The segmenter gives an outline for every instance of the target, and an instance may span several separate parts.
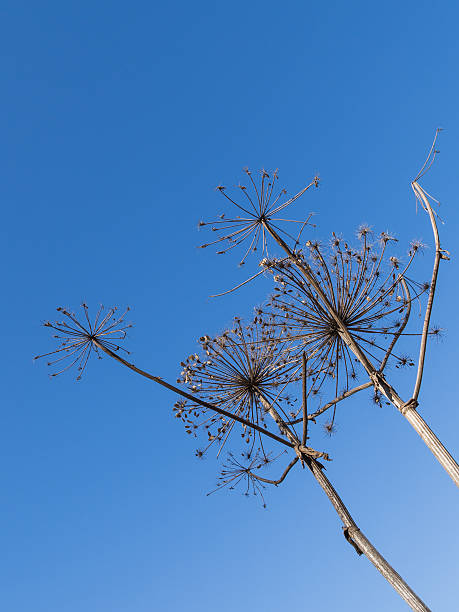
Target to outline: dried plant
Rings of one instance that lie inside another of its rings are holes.
[[[87,304],[83,303],[84,321],[79,321],[76,314],[61,307],[56,308],[65,318],[60,321],[52,322],[45,322],[44,326],[59,332],[52,337],[61,341],[58,349],[51,352],[35,357],[35,359],[53,356],[47,366],[53,366],[58,363],[65,367],[51,374],[52,377],[60,374],[75,366],[78,372],[77,380],[80,380],[92,352],[100,359],[100,348],[105,347],[113,351],[121,350],[129,354],[117,341],[123,341],[126,336],[126,330],[130,328],[132,324],[126,324],[124,320],[129,308],[124,311],[120,316],[115,316],[118,308],[111,308],[105,314],[103,305],[100,307],[92,324],[89,317]]]
[[[395,345],[403,334],[410,315],[412,301],[418,298],[429,289],[429,283],[421,285],[409,279],[407,273],[420,247],[416,244],[411,245],[408,261],[402,266],[398,258],[386,255],[387,246],[396,240],[384,231],[377,242],[371,242],[371,228],[361,226],[357,233],[361,245],[355,249],[334,233],[329,247],[322,247],[319,243],[308,241],[303,252],[296,251],[296,257],[322,287],[329,304],[331,304],[361,352],[378,365],[378,370],[381,374],[391,358],[398,368],[415,363],[408,355],[395,353]],[[274,322],[292,342],[291,355],[306,353],[312,382],[309,392],[313,398],[332,384],[334,397],[349,396],[349,392],[362,373],[351,349],[340,333],[339,327],[299,269],[288,259],[264,259],[261,265],[272,274],[276,285],[270,304],[274,313]],[[323,410],[333,406],[335,412],[337,401]]]
[[[219,185],[217,189],[240,213],[233,217],[227,217],[224,212],[218,219],[211,222],[200,221],[198,227],[211,226],[211,231],[218,233],[218,238],[208,243],[202,244],[201,249],[212,245],[227,244],[216,254],[223,254],[244,243],[249,243],[239,264],[244,265],[246,259],[250,253],[257,252],[261,241],[261,254],[268,255],[267,222],[278,231],[291,238],[288,232],[280,227],[278,223],[288,222],[301,225],[300,233],[309,221],[311,214],[307,219],[302,221],[280,218],[277,215],[302,196],[310,187],[318,185],[319,178],[315,177],[313,181],[294,196],[284,201],[281,198],[287,194],[285,189],[275,192],[275,185],[278,178],[277,170],[270,174],[264,169],[260,171],[260,181],[255,181],[250,170],[246,167],[244,171],[248,178],[248,185],[239,184],[237,188],[243,202],[236,202],[238,198],[228,194],[227,188]]]
[[[265,505],[263,490],[267,484],[278,486],[298,463],[312,474],[327,496],[342,522],[344,536],[357,552],[368,558],[413,610],[427,612],[428,608],[362,534],[346,507],[326,476],[319,460],[330,461],[328,454],[306,445],[311,437],[310,427],[318,415],[332,408],[334,413],[323,426],[327,436],[335,432],[335,412],[337,403],[366,388],[372,387],[375,403],[392,403],[409,421],[453,479],[459,486],[459,467],[416,411],[422,378],[429,334],[439,337],[441,329],[430,324],[440,260],[448,257],[441,247],[431,199],[418,182],[436,156],[435,141],[429,156],[412,186],[417,199],[429,216],[436,246],[432,280],[426,283],[417,283],[406,276],[416,255],[423,246],[418,240],[411,244],[408,259],[405,264],[387,252],[394,239],[387,233],[381,234],[377,245],[368,226],[360,226],[358,233],[359,245],[356,250],[334,233],[330,246],[309,241],[300,249],[302,235],[312,215],[301,221],[279,217],[280,213],[318,182],[317,176],[303,189],[288,200],[285,190],[276,191],[277,174],[261,171],[258,180],[246,169],[247,184],[236,187],[242,202],[220,186],[218,190],[239,211],[233,216],[222,215],[209,226],[218,238],[202,246],[221,245],[220,254],[242,246],[241,265],[253,251],[262,256],[261,269],[248,280],[269,271],[277,286],[267,314],[260,310],[249,326],[236,319],[231,329],[216,337],[202,336],[200,340],[202,354],[194,353],[183,362],[178,387],[138,367],[124,358],[121,343],[126,334],[125,313],[117,318],[116,309],[100,310],[92,323],[85,303],[81,320],[68,310],[58,309],[64,317],[63,321],[44,324],[58,332],[55,336],[61,343],[58,349],[45,355],[53,356],[49,364],[63,363],[54,376],[76,366],[79,380],[93,351],[99,357],[104,353],[138,374],[172,391],[181,398],[174,406],[175,415],[183,421],[188,434],[195,435],[205,431],[206,444],[195,453],[200,458],[211,448],[217,449],[217,456],[228,443],[240,447],[230,451],[224,462],[216,490],[243,485],[245,494],[259,496]],[[413,396],[405,403],[385,377],[386,366],[391,359],[397,369],[417,365],[410,356],[395,349],[410,319],[413,300],[419,300],[423,294],[427,296]],[[259,472],[287,452],[288,462],[279,478],[269,478]],[[308,411],[308,400],[321,397],[331,384],[333,397],[312,412]],[[268,250],[269,239],[284,251],[282,259],[271,257]],[[271,445],[280,444],[284,451],[274,457]],[[294,234],[284,228],[284,223],[297,224]],[[354,380],[368,378],[355,387]]]
[[[233,452],[229,452],[226,461],[222,466],[221,473],[218,479],[217,488],[210,492],[208,495],[227,487],[231,490],[237,488],[242,482],[244,489],[244,495],[248,496],[252,495],[261,497],[263,507],[267,508],[263,493],[263,489],[267,486],[263,483],[275,484],[276,485],[283,481],[283,477],[277,481],[264,478],[255,472],[257,472],[276,460],[280,454],[273,458],[270,454],[262,456],[258,453],[245,452],[241,453],[241,459],[237,459]],[[298,458],[294,458],[291,467],[295,464]]]
[[[378,403],[386,401],[393,405],[410,423],[454,482],[459,487],[459,466],[417,411],[418,401],[424,366],[431,312],[433,303],[440,259],[448,259],[447,251],[441,248],[435,215],[427,194],[418,182],[431,165],[436,154],[435,145],[438,131],[426,162],[412,185],[416,198],[429,216],[435,240],[436,252],[431,282],[420,286],[422,291],[415,288],[416,296],[424,291],[428,292],[415,385],[411,398],[405,402],[386,378],[383,371],[400,334],[387,326],[371,329],[371,335],[384,334],[385,329],[392,338],[381,361],[377,363],[372,349],[384,350],[375,339],[374,343],[365,335],[370,329],[368,325],[378,322],[378,317],[372,322],[370,308],[374,307],[373,315],[378,312],[387,317],[392,309],[395,315],[396,305],[391,298],[399,299],[402,319],[397,318],[396,326],[403,327],[409,318],[411,300],[406,273],[412,259],[422,246],[417,240],[412,243],[408,263],[402,268],[399,259],[393,258],[389,277],[380,296],[372,292],[372,284],[380,276],[372,277],[371,271],[378,266],[378,259],[371,261],[371,256],[366,252],[369,227],[360,227],[359,236],[364,243],[363,251],[352,256],[346,254],[346,248],[328,265],[323,257],[320,247],[310,242],[308,248],[312,257],[312,264],[298,247],[301,233],[295,238],[282,230],[285,240],[267,215],[260,215],[257,219],[258,226],[263,229],[263,238],[270,237],[287,255],[281,260],[272,260],[267,257],[262,260],[262,268],[271,268],[277,264],[284,278],[286,269],[290,270],[290,281],[299,295],[307,296],[302,322],[298,309],[293,306],[285,306],[287,315],[290,308],[296,320],[297,330],[303,326],[305,334],[314,317],[315,323],[316,352],[312,351],[308,356],[310,360],[315,358],[316,370],[311,369],[320,379],[314,381],[313,392],[319,387],[321,377],[334,377],[335,386],[338,379],[336,368],[346,371],[346,383],[343,389],[335,388],[335,396],[322,411],[364,388],[373,387]],[[353,361],[358,361],[369,379],[357,387],[349,390],[348,379],[354,376],[355,369],[349,367]],[[364,327],[348,327],[360,313],[362,319],[356,321]],[[391,238],[384,233],[381,237],[384,246]],[[334,235],[335,249],[339,248],[340,239]],[[351,274],[348,296],[346,283]],[[254,182],[254,189],[258,192],[262,190]],[[315,179],[300,194],[316,183]],[[358,310],[347,311],[349,305]],[[333,276],[333,266],[338,273]],[[367,303],[360,304],[360,297]],[[387,291],[392,286],[393,292]]]
[[[237,327],[215,340],[211,350],[209,344],[210,340],[202,339],[205,348],[215,360],[213,372],[219,372],[218,365],[221,361],[223,344],[223,353],[232,365],[244,373],[244,380],[251,386],[249,395],[258,406],[256,410],[247,409],[251,405],[246,400],[244,412],[238,411],[232,400],[220,402],[220,406],[200,398],[198,386],[189,393],[137,367],[120,356],[118,343],[111,347],[93,331],[98,328],[91,324],[84,304],[85,322],[79,320],[70,312],[62,311],[82,333],[82,339],[95,350],[100,350],[133,371],[171,390],[192,403],[191,411],[196,411],[198,406],[224,417],[224,430],[219,432],[218,439],[223,442],[230,431],[228,423],[240,422],[246,431],[252,430],[262,435],[270,442],[274,440],[293,451],[289,462],[280,478],[276,480],[260,476],[255,472],[264,464],[271,463],[270,452],[266,452],[260,437],[260,449],[246,453],[247,465],[236,460],[233,453],[225,465],[217,489],[229,485],[235,485],[245,480],[247,488],[246,493],[255,493],[263,498],[262,487],[266,484],[279,485],[298,462],[307,467],[329,499],[343,524],[343,534],[359,555],[364,554],[400,595],[415,611],[428,612],[428,608],[380,554],[359,529],[346,507],[323,471],[324,467],[317,458],[330,460],[327,454],[305,445],[308,437],[307,392],[307,375],[306,360],[304,356],[302,362],[303,395],[303,428],[301,438],[277,410],[286,380],[295,377],[288,373],[289,364],[277,342],[272,344],[272,352],[267,354],[261,341],[265,334],[263,323],[258,320],[251,326],[243,327],[239,321]],[[226,384],[228,373],[214,384],[221,386],[210,390],[217,402],[231,391]],[[269,414],[280,433],[275,435],[260,418],[260,405]],[[68,329],[65,322],[44,325],[56,329]],[[196,376],[195,370],[198,359],[193,355],[190,377]],[[249,371],[263,373],[262,380],[255,381]],[[186,377],[186,363],[183,376],[185,384],[194,383]],[[273,398],[273,390],[279,386],[282,390]],[[190,412],[186,403],[179,410]],[[237,386],[242,384],[236,375]],[[240,355],[248,359],[246,365]],[[78,363],[73,361],[66,369]],[[262,364],[256,361],[259,354]],[[207,384],[214,379],[208,378]],[[203,394],[208,396],[209,389]],[[241,388],[242,397],[246,397]]]
[[[290,361],[287,343],[277,336],[271,320],[257,316],[252,325],[243,325],[240,319],[236,318],[232,329],[215,338],[204,336],[199,339],[202,351],[201,356],[196,353],[189,356],[181,365],[183,369],[177,382],[185,384],[191,392],[208,402],[263,428],[267,428],[266,419],[266,410],[262,404],[260,398],[276,405],[281,413],[285,414],[292,401],[285,391],[287,384],[298,379],[298,367]],[[174,408],[177,417],[181,418],[188,433],[195,431],[200,427],[205,428],[208,438],[208,447],[217,442],[221,449],[230,435],[236,420],[223,417],[192,402],[179,402]],[[251,445],[251,453],[256,442],[263,450],[263,444],[260,432],[243,424],[241,435],[245,442]]]

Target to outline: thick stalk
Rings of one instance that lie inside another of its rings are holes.
[[[413,408],[407,408],[404,413],[406,419],[415,430],[454,482],[459,488],[459,466],[455,460],[425,422],[419,413]]]
[[[417,402],[414,398],[405,403],[393,388],[377,370],[352,337],[344,323],[331,305],[317,282],[306,266],[302,264],[284,241],[270,225],[266,220],[263,225],[276,242],[287,254],[290,259],[300,270],[317,293],[329,313],[338,325],[340,334],[343,339],[367,372],[373,384],[398,410],[409,422],[457,486],[459,487],[459,466],[455,460],[417,412],[413,415]]]
[[[276,410],[264,397],[260,396],[261,402],[278,426],[282,434],[287,436],[290,442],[294,444],[298,454],[307,466],[329,499],[343,524],[343,529],[346,540],[353,546],[359,555],[364,554],[368,559],[391,585],[408,605],[417,612],[429,612],[429,609],[377,550],[360,530],[348,510],[316,460],[306,454],[302,454],[302,447],[299,440],[285,423]]]
[[[419,612],[429,612],[429,609],[394,569],[377,550],[360,530],[336,491],[316,461],[308,458],[305,461],[308,467],[332,504],[344,525],[343,529],[345,537],[354,547],[358,554],[364,554],[368,559],[391,585],[405,602],[409,605],[412,610]]]
[[[448,474],[455,484],[459,487],[459,466],[455,460],[425,422],[421,416],[416,410],[417,402],[412,399],[405,403],[398,395],[392,386],[386,381],[382,375],[377,373],[371,377],[375,387],[379,389],[399,411],[403,415],[418,434],[426,445]]]

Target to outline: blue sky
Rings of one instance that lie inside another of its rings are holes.
[[[409,185],[428,151],[435,128],[442,127],[439,160],[423,184],[441,200],[441,243],[452,252],[451,262],[442,264],[433,320],[447,330],[443,342],[431,345],[419,410],[452,453],[459,456],[456,381],[459,335],[456,328],[458,267],[455,251],[459,218],[456,187],[459,153],[457,6],[451,2],[332,2],[132,3],[107,2],[35,3],[16,0],[0,8],[2,95],[1,133],[2,201],[4,391],[0,445],[1,605],[6,611],[62,612],[239,611],[297,609],[367,611],[405,610],[404,604],[365,558],[358,558],[342,536],[339,520],[310,474],[299,469],[281,487],[266,492],[268,509],[234,491],[205,496],[214,487],[219,465],[213,456],[196,461],[192,442],[172,415],[174,396],[107,360],[91,363],[80,384],[71,374],[50,380],[44,363],[32,363],[32,357],[53,347],[40,323],[54,316],[56,305],[131,305],[134,327],[127,343],[136,364],[174,382],[182,359],[195,350],[198,336],[221,332],[235,314],[248,316],[267,296],[269,284],[256,284],[216,301],[207,296],[246,278],[234,258],[195,248],[208,237],[197,232],[197,222],[226,208],[214,186],[239,182],[242,167],[280,169],[280,183],[293,193],[319,172],[322,186],[297,203],[296,214],[316,213],[314,237],[327,239],[334,230],[351,237],[361,221],[396,233],[402,255],[410,239],[419,237],[432,246],[427,218],[417,210]],[[335,459],[326,471],[364,532],[433,610],[456,610],[458,493],[407,423],[391,407],[377,408],[363,395],[342,406],[336,435],[329,440],[318,428],[313,441]],[[428,278],[433,252],[429,248],[419,261],[419,279]],[[396,380],[407,395],[413,373]]]

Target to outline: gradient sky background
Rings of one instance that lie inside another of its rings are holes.
[[[314,237],[327,240],[333,230],[352,237],[359,222],[396,233],[402,256],[410,239],[419,238],[432,245],[427,216],[417,211],[409,183],[424,160],[437,126],[445,128],[438,143],[442,153],[423,185],[442,201],[442,244],[453,253],[451,262],[442,263],[433,321],[447,330],[443,342],[430,344],[420,411],[452,453],[459,456],[457,396],[458,211],[457,190],[459,147],[459,10],[455,2],[171,2],[4,2],[0,10],[2,97],[1,198],[3,205],[3,394],[0,435],[1,542],[0,607],[9,612],[99,612],[304,610],[401,611],[407,607],[364,557],[359,558],[342,537],[340,521],[310,474],[298,468],[281,488],[266,490],[267,508],[233,490],[205,496],[215,485],[219,467],[213,455],[200,462],[194,456],[195,443],[172,416],[173,395],[107,359],[90,364],[80,384],[72,373],[50,380],[45,364],[31,358],[54,347],[41,322],[54,317],[56,305],[131,305],[134,326],[127,345],[136,364],[175,382],[181,360],[196,349],[196,337],[221,332],[235,314],[250,315],[271,289],[268,280],[216,301],[207,296],[246,278],[251,268],[238,269],[236,256],[221,257],[195,247],[209,237],[196,231],[198,219],[213,217],[227,208],[214,186],[240,182],[242,166],[280,168],[280,181],[292,194],[319,172],[322,184],[296,204],[296,216],[316,211]],[[457,611],[458,496],[455,487],[410,427],[393,408],[372,406],[368,392],[341,406],[336,435],[329,440],[318,426],[310,442],[334,457],[326,472],[364,532],[433,610]],[[420,258],[417,279],[429,278],[432,248]],[[414,371],[396,380],[407,398]]]

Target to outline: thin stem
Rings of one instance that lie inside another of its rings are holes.
[[[302,358],[302,379],[303,401],[303,427],[302,444],[305,445],[307,440],[308,421],[307,406],[307,364],[306,355],[303,351]]]
[[[341,395],[336,397],[331,401],[326,404],[314,412],[308,415],[308,420],[315,420],[315,418],[339,402],[347,398],[360,391],[370,387],[373,385],[373,382],[369,381],[342,393]],[[299,418],[288,422],[289,425],[293,425],[302,421],[302,418]]]
[[[419,395],[422,379],[425,359],[430,318],[434,299],[440,260],[445,257],[440,246],[439,235],[434,213],[426,196],[423,190],[418,183],[414,180],[412,187],[417,199],[420,201],[424,209],[428,212],[434,236],[436,250],[431,281],[430,286],[423,327],[421,340],[419,358],[417,376],[413,393],[413,397],[416,401]]]
[[[266,478],[259,476],[248,470],[248,474],[249,474],[256,479],[265,483],[272,484],[276,486],[281,483],[282,483],[285,478],[294,465],[298,462],[299,457],[295,457],[289,464],[279,479],[277,480],[266,479]]]
[[[260,426],[237,415],[220,408],[198,398],[166,382],[159,377],[152,375],[129,362],[101,344],[95,338],[91,341],[101,350],[111,357],[135,372],[157,383],[183,397],[192,401],[192,402],[214,411],[228,418],[228,419],[237,421],[285,445],[292,448],[293,444],[289,443],[284,439],[272,433]]]
[[[395,345],[401,335],[407,324],[411,313],[411,298],[408,286],[404,278],[400,277],[401,284],[405,293],[406,301],[406,310],[404,318],[400,326],[394,336],[391,342],[381,363],[379,370],[382,373],[385,367]]]

